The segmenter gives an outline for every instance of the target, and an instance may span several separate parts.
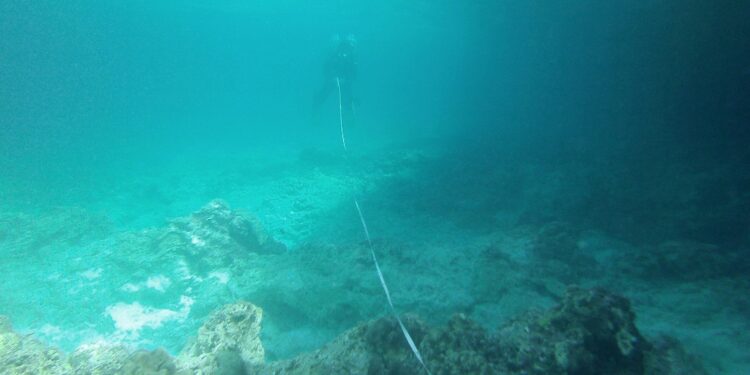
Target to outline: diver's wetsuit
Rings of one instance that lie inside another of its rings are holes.
[[[354,102],[352,84],[356,77],[356,64],[354,58],[353,46],[346,42],[342,42],[331,56],[326,60],[324,68],[324,81],[322,86],[315,96],[314,105],[314,110],[317,115],[328,97],[333,93],[338,101],[338,96],[337,77],[341,92],[341,103],[344,116],[349,120],[353,120],[354,110]]]

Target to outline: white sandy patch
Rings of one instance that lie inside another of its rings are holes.
[[[132,292],[131,293],[139,291],[141,289],[140,286],[132,283],[125,283],[121,288],[121,290],[128,292]]]
[[[163,275],[156,275],[154,276],[150,276],[145,282],[137,283],[127,283],[123,285],[120,289],[124,291],[132,293],[137,292],[141,290],[145,287],[146,288],[152,289],[163,293],[171,285],[172,281],[167,277]]]
[[[191,244],[192,244],[198,247],[201,247],[205,245],[205,241],[199,236],[194,234],[191,234]]]
[[[221,284],[227,284],[229,280],[230,276],[228,272],[222,271],[213,271],[208,274],[209,278],[213,278],[217,279],[217,282]]]
[[[194,300],[187,296],[181,296],[180,303],[182,305],[181,309],[177,311],[166,309],[158,309],[146,306],[142,306],[138,301],[130,304],[118,303],[107,307],[105,311],[111,318],[114,321],[116,330],[121,331],[139,331],[145,327],[154,329],[160,327],[163,323],[174,320],[181,320],[187,318]]]
[[[96,279],[100,277],[103,271],[100,267],[95,269],[89,269],[81,273],[80,275],[86,279],[91,280],[92,280]]]
[[[163,292],[171,285],[171,280],[165,276],[161,275],[155,275],[157,276],[152,276],[148,278],[145,284],[148,288]]]
[[[37,333],[45,337],[56,337],[61,335],[62,334],[62,330],[57,326],[49,324],[44,324],[43,326],[39,328]]]
[[[130,304],[126,304],[120,303],[107,307],[106,311],[115,323],[116,329],[126,331],[138,331],[145,327],[153,328],[157,328],[161,326],[163,322],[176,319],[179,312],[165,309],[156,309],[148,307],[144,307],[137,302]]]

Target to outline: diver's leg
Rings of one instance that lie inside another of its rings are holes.
[[[350,126],[355,125],[356,121],[356,115],[355,102],[353,96],[351,84],[348,82],[344,82],[346,83],[341,85],[342,94],[341,92],[343,114],[345,119]]]
[[[320,116],[323,106],[333,90],[334,90],[335,86],[331,84],[330,80],[326,80],[321,87],[316,93],[313,100],[312,118],[314,124],[319,123]]]
[[[322,107],[326,100],[330,95],[332,91],[333,87],[327,79],[326,81],[320,89],[315,95],[314,99],[313,106],[316,111],[319,111]]]

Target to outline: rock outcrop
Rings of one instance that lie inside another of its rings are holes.
[[[635,316],[626,299],[598,289],[584,289],[573,287],[568,290],[561,304],[545,312],[531,312],[511,321],[502,327],[495,335],[503,364],[510,373],[543,374],[642,374],[646,373],[645,355],[652,349],[650,344],[641,336],[634,323]]]
[[[290,360],[280,361],[261,366],[257,366],[253,369],[260,374],[276,375],[291,374],[418,374],[420,370],[419,364],[409,350],[396,321],[388,318],[382,318],[356,327],[347,331],[320,349],[311,353],[306,353]],[[426,325],[414,317],[407,316],[402,320],[416,342],[421,341],[426,334],[428,329]]]
[[[261,309],[247,302],[239,302],[234,304],[227,305],[212,313],[200,329],[196,338],[189,342],[177,358],[179,367],[193,374],[242,374],[245,368],[263,363],[264,359],[264,349],[260,340],[260,333],[262,314]]]
[[[142,374],[157,375],[173,375],[178,374],[173,358],[165,350],[158,349],[153,351],[139,350],[132,352],[128,348],[121,345],[102,343],[95,343],[80,347],[68,357],[68,362],[73,374],[100,375],[138,375]]]
[[[660,345],[650,344],[639,332],[634,323],[634,315],[626,299],[601,290],[571,287],[561,304],[545,312],[529,312],[507,323],[493,335],[463,315],[455,315],[446,326],[431,329],[414,318],[405,320],[430,369],[434,375],[473,374],[525,374],[593,375],[598,374],[631,375],[706,374],[699,363],[684,352],[676,341],[660,339]],[[351,329],[319,350],[285,361],[268,364],[256,370],[264,374],[415,374],[423,372],[407,345],[393,319],[384,318]]]
[[[546,375],[706,375],[705,371],[697,360],[685,352],[675,339],[660,337],[651,342],[641,335],[634,323],[635,317],[627,299],[602,290],[570,287],[560,305],[546,311],[529,312],[500,326],[496,332],[490,332],[464,315],[457,314],[444,326],[431,328],[414,316],[405,315],[403,320],[421,351],[425,362],[433,375],[475,374]],[[394,318],[381,318],[352,328],[318,350],[285,360],[264,364],[264,350],[259,337],[263,310],[247,302],[237,302],[214,311],[200,329],[196,338],[189,343],[175,360],[162,350],[129,353],[120,347],[91,347],[77,351],[67,359],[62,353],[13,332],[7,320],[0,319],[0,366],[9,374],[158,374],[162,375],[203,374],[233,375],[256,374],[290,375],[303,374],[374,374],[396,375],[424,373],[404,339]]]
[[[265,230],[257,219],[251,216],[233,211],[226,203],[220,200],[213,200],[201,209],[188,217],[174,220],[170,223],[170,230],[179,233],[197,249],[202,247],[215,248],[221,248],[229,250],[241,250],[259,253],[277,253],[285,251],[284,245],[274,240]]]
[[[3,374],[46,374],[55,375],[68,374],[72,373],[70,365],[65,360],[65,354],[38,341],[30,335],[22,335],[13,331],[10,321],[4,317],[0,317],[0,368]]]

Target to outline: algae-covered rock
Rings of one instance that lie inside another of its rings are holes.
[[[543,312],[529,312],[503,325],[497,332],[491,333],[463,315],[456,315],[444,327],[430,328],[415,318],[407,318],[405,322],[431,373],[437,375],[481,374],[547,375],[593,375],[597,374],[626,375],[705,375],[704,371],[698,362],[693,360],[686,366],[688,356],[680,347],[669,343],[652,345],[639,332],[634,323],[634,315],[626,299],[598,289],[583,289],[572,286],[558,306]],[[263,374],[420,374],[425,373],[409,348],[396,322],[391,318],[383,318],[359,326],[347,331],[319,350],[290,359],[255,367],[256,372]]]
[[[68,360],[73,374],[88,375],[137,375],[141,374],[160,375],[169,375],[176,374],[176,369],[173,358],[163,350],[159,349],[152,351],[139,350],[132,353],[127,347],[117,344],[96,343],[88,345],[83,345],[70,355]]]
[[[430,330],[430,332],[421,343],[422,351],[426,363],[433,374],[495,374],[503,372],[503,364],[500,360],[500,349],[497,343],[486,330],[462,314],[455,314],[446,326]]]
[[[457,314],[444,326],[431,328],[414,316],[404,315],[403,321],[423,356],[426,365],[434,375],[483,374],[544,375],[705,375],[706,371],[696,359],[685,352],[676,340],[661,336],[651,343],[638,332],[628,300],[602,290],[570,287],[560,304],[546,311],[531,311],[503,324],[499,330],[491,333],[464,315]],[[301,374],[421,374],[425,372],[413,354],[394,317],[382,318],[359,325],[345,332],[318,350],[283,361],[264,363],[264,350],[259,337],[262,315],[261,309],[247,302],[237,302],[214,311],[198,332],[197,337],[187,344],[176,360],[162,350],[129,352],[126,348],[115,345],[92,345],[80,348],[67,359],[58,351],[47,347],[31,338],[13,332],[8,320],[0,317],[0,369],[9,374],[115,374],[124,375],[147,374],[170,375],[204,374],[231,375],[258,374],[290,375]]]
[[[200,329],[196,338],[187,344],[178,357],[178,366],[195,374],[216,374],[220,371],[240,371],[246,366],[259,364],[264,361],[264,350],[259,335],[263,310],[247,302],[239,302],[234,304],[227,305],[212,313]]]
[[[446,326],[431,330],[421,344],[423,354],[433,374],[495,374],[500,373],[504,370],[499,346],[496,340],[491,337],[486,330],[462,314],[458,314],[453,316]]]
[[[133,352],[121,345],[105,343],[101,342],[82,346],[68,356],[56,349],[47,346],[34,339],[31,335],[21,335],[13,331],[7,318],[0,316],[0,374],[17,375],[137,375],[169,375],[178,374],[172,357],[163,350],[147,351],[141,350]],[[191,374],[186,372],[178,375],[183,375]]]
[[[634,315],[626,299],[597,289],[584,289],[572,287],[567,292],[561,304],[543,313],[529,313],[512,321],[499,330],[497,337],[501,348],[503,360],[508,368],[515,371],[526,371],[530,374],[643,374],[645,370],[644,355],[651,347],[634,325]]]
[[[129,353],[128,349],[122,345],[110,344],[101,342],[83,345],[76,349],[70,356],[68,361],[75,374],[100,375],[113,374],[123,366],[128,357]]]
[[[115,373],[118,375],[139,375],[143,374],[158,375],[170,375],[177,374],[177,370],[172,357],[163,350],[158,349],[153,351],[148,351],[140,350],[133,353],[129,356],[121,368]]]
[[[530,313],[512,321],[500,330],[497,336],[502,347],[504,360],[510,369],[526,369],[532,374],[642,374],[644,370],[644,352],[651,347],[638,331],[634,323],[635,317],[626,299],[597,289],[591,290],[573,287],[568,290],[561,304],[543,313]]]
[[[13,331],[8,318],[0,317],[0,368],[2,374],[17,375],[28,375],[47,374],[52,375],[72,373],[70,367],[65,360],[64,354],[56,349],[47,346],[33,338],[32,335],[21,335]]]
[[[297,374],[419,374],[420,366],[410,349],[402,334],[397,322],[392,318],[382,318],[358,326],[347,331],[320,349],[310,353],[303,354],[293,359],[276,362],[254,369],[261,374],[289,375]],[[420,342],[424,337],[428,328],[416,318],[407,316],[402,320],[416,342]]]

